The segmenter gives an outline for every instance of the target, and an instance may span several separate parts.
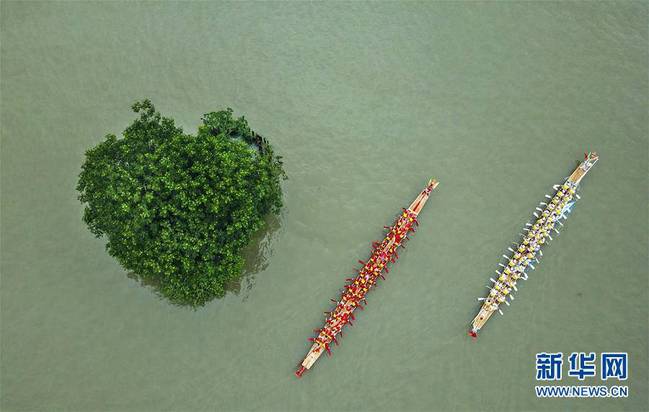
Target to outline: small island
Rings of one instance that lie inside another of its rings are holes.
[[[149,99],[134,104],[131,109],[140,116],[123,132],[121,139],[109,133],[101,143],[87,151],[78,182],[79,199],[85,206],[83,219],[93,234],[107,239],[106,250],[127,270],[144,282],[155,284],[162,296],[177,304],[197,306],[224,295],[226,285],[240,278],[244,262],[240,251],[249,243],[254,232],[263,227],[265,215],[278,213],[282,206],[281,180],[286,178],[280,155],[276,156],[269,142],[251,129],[244,117],[234,118],[232,109],[204,114],[196,135],[187,134],[170,118],[161,116]]]

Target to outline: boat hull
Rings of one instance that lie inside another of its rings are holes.
[[[553,231],[559,233],[555,226],[565,220],[574,203],[573,198],[576,194],[576,189],[583,178],[600,158],[594,152],[586,155],[584,160],[573,172],[562,185],[555,185],[556,193],[550,199],[549,203],[542,202],[540,206],[545,205],[544,209],[536,208],[540,213],[534,212],[536,219],[534,224],[528,223],[524,229],[527,233],[515,249],[508,249],[513,253],[501,271],[496,271],[498,276],[497,280],[491,279],[493,284],[486,298],[482,298],[483,302],[478,314],[472,319],[469,335],[475,338],[477,334],[496,311],[502,314],[501,306],[504,302],[508,306],[513,299],[513,292],[519,279],[527,279],[527,271],[530,266],[534,270],[534,262],[538,263],[539,255],[542,255],[541,249],[546,240],[551,240]]]
[[[317,337],[309,339],[314,343],[294,374],[300,378],[303,373],[312,368],[316,361],[326,352],[330,354],[330,343],[338,344],[337,337],[342,335],[343,328],[354,320],[354,313],[358,307],[363,308],[362,302],[366,303],[365,296],[381,277],[389,271],[388,265],[395,262],[398,257],[398,250],[406,240],[409,232],[414,231],[414,227],[417,223],[417,217],[428,200],[431,193],[439,183],[431,178],[426,187],[413,201],[410,206],[399,215],[392,227],[386,227],[388,231],[384,239],[380,242],[375,242],[371,255],[367,262],[358,261],[363,264],[355,279],[349,279],[344,292],[336,302],[336,307],[328,314],[323,327],[319,329]]]

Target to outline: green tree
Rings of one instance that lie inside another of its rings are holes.
[[[271,145],[263,138],[251,130],[244,117],[234,118],[231,109],[205,114],[196,136],[186,134],[174,124],[174,120],[160,115],[149,100],[135,103],[131,108],[140,115],[123,133],[122,139],[108,134],[104,141],[88,151],[78,181],[79,198],[85,205],[83,219],[93,234],[107,237],[106,250],[126,269],[136,274],[141,280],[157,284],[162,295],[175,303],[200,305],[225,293],[224,285],[240,277],[243,265],[241,250],[250,241],[252,234],[263,226],[264,218],[269,213],[278,213],[282,205],[281,181],[285,177],[280,156],[274,155]]]

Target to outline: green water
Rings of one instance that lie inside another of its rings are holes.
[[[647,3],[71,3],[2,2],[1,58],[1,187],[1,410],[119,411],[284,410],[460,411],[487,410],[648,410],[648,311],[648,43],[649,9]],[[172,306],[128,276],[83,225],[74,187],[85,150],[108,133],[120,133],[133,117],[129,105],[145,96],[192,133],[204,112],[230,106],[276,146],[286,164],[285,210],[248,252],[248,274],[241,289],[196,311]],[[291,374],[308,350],[307,340],[357,260],[367,258],[370,244],[432,176],[441,182],[420,216],[421,225],[388,278],[369,297],[369,304],[331,357],[322,359],[299,381]],[[475,344],[465,334],[500,258],[552,184],[560,183],[587,150],[597,150],[602,158],[582,183],[581,198],[561,235],[545,249],[545,257],[518,292],[516,301],[488,323]],[[535,398],[535,353],[543,351],[627,351],[630,357],[628,399],[543,400]]]

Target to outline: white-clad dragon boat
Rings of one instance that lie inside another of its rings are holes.
[[[565,181],[562,185],[556,185],[552,188],[556,191],[553,196],[545,195],[547,199],[539,205],[534,213],[535,219],[532,223],[527,223],[522,234],[522,240],[515,249],[508,248],[509,254],[503,255],[507,260],[506,264],[500,264],[501,269],[496,271],[496,279],[491,278],[492,283],[489,294],[484,298],[479,298],[483,303],[478,313],[471,323],[471,329],[468,334],[476,339],[478,333],[495,312],[503,313],[501,307],[503,303],[507,305],[514,299],[513,292],[517,290],[517,282],[521,279],[526,280],[528,268],[534,269],[534,263],[538,263],[539,256],[542,256],[542,247],[548,240],[552,240],[552,233],[559,233],[556,225],[563,226],[562,220],[566,219],[579,196],[576,192],[581,181],[599,159],[598,153],[592,152],[585,155],[585,159]]]

